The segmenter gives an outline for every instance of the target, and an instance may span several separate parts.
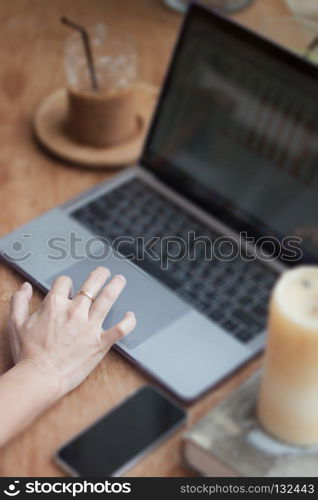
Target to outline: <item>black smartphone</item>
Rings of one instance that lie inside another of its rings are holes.
[[[116,407],[69,441],[59,449],[55,457],[57,464],[73,476],[108,477],[117,477],[121,475],[147,453],[181,426],[186,420],[186,412],[152,386],[144,386],[131,395]]]

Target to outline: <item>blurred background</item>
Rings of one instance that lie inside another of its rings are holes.
[[[138,79],[159,89],[182,21],[182,14],[162,0],[35,0],[0,0],[1,29],[0,34],[0,195],[2,203],[0,214],[0,236],[113,175],[111,170],[80,169],[45,152],[34,139],[32,125],[35,111],[44,98],[54,91],[66,85],[63,63],[64,44],[69,32],[59,21],[62,15],[88,27],[104,22],[116,36],[132,36],[138,55]],[[60,475],[51,460],[52,453],[62,441],[79,430],[120,401],[125,395],[143,382],[145,377],[112,351],[106,367],[103,363],[80,389],[61,402],[0,452],[0,476],[13,476]],[[302,54],[318,33],[318,0],[255,0],[247,3],[246,8],[225,14],[248,27],[287,45]],[[8,300],[12,293],[21,282],[21,278],[7,267],[0,266],[0,374],[11,365],[6,327]],[[181,463],[177,442],[173,439],[142,463],[143,469],[134,471],[136,475],[147,475],[147,470],[156,475],[186,475]],[[190,421],[197,419],[233,388],[233,382],[227,381],[222,386],[203,398],[190,409]],[[255,369],[255,363],[243,369],[236,384]],[[112,385],[105,390],[105,376],[112,376]],[[39,303],[41,294],[35,294],[34,305]]]

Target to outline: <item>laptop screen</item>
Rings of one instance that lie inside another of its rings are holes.
[[[142,165],[153,171],[166,182],[236,229],[254,236],[269,236],[281,239],[288,236],[297,235],[302,239],[303,261],[318,261],[318,69],[313,65],[206,9],[193,5],[188,13],[173,59],[149,135],[142,160]]]

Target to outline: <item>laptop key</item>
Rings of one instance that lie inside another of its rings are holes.
[[[220,319],[224,317],[224,313],[219,310],[218,310],[211,312],[209,315],[209,317],[215,321],[219,321]]]
[[[268,311],[267,306],[265,305],[256,304],[253,308],[252,306],[252,312],[262,317],[266,316]]]
[[[246,330],[243,330],[241,331],[235,335],[238,339],[246,343],[252,339],[254,335]]]
[[[228,319],[224,321],[222,326],[227,330],[231,332],[235,330],[236,330],[237,326],[237,322],[232,319]]]

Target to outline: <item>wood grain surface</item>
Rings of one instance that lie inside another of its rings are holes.
[[[112,171],[106,172],[78,169],[51,157],[39,148],[32,135],[32,119],[35,108],[46,95],[64,85],[62,57],[64,39],[69,32],[59,22],[60,16],[65,15],[89,26],[101,22],[107,23],[117,33],[127,32],[134,37],[139,54],[140,80],[160,86],[181,21],[181,16],[163,6],[161,0],[14,0],[0,0],[0,193],[1,199],[0,222],[0,236],[112,175]],[[82,385],[64,398],[25,431],[0,451],[0,476],[59,476],[63,474],[51,459],[54,452],[64,441],[111,408],[133,390],[148,381],[145,376],[116,353],[112,351]],[[186,476],[192,474],[183,467],[180,452],[181,436],[181,431],[135,467],[129,474],[140,476]],[[0,264],[0,374],[11,366],[6,324],[11,293],[22,283],[22,278],[7,267]],[[259,366],[259,360],[254,360],[189,408],[189,427]],[[287,9],[283,0],[256,0],[251,8],[234,16],[239,21],[257,30],[264,16],[285,14]],[[41,299],[41,293],[35,292],[32,307],[37,307]],[[1,411],[5,411],[4,402],[0,402]]]

